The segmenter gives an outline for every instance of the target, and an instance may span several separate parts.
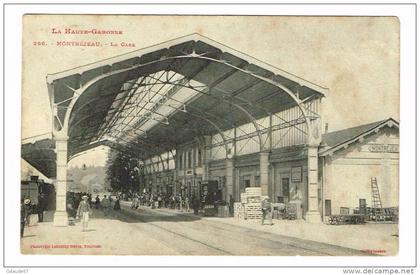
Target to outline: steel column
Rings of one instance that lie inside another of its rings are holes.
[[[317,223],[321,222],[321,217],[318,206],[318,147],[319,143],[308,143],[308,166],[307,170],[308,176],[308,195],[307,193],[308,199],[308,211],[306,214],[306,221],[310,222]]]
[[[57,168],[56,182],[56,210],[54,214],[54,218],[53,222],[54,226],[68,226],[68,218],[66,210],[66,202],[67,180],[67,154],[68,136],[62,130],[61,132],[55,133],[54,136],[56,143],[56,150],[57,154],[56,161]]]
[[[228,201],[230,197],[230,195],[234,196],[233,192],[234,176],[234,159],[230,158],[226,159],[226,195],[225,200]]]
[[[268,196],[269,174],[269,152],[260,152],[260,182],[261,192],[263,196]]]

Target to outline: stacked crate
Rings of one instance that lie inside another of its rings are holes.
[[[261,197],[261,188],[259,187],[249,187],[245,189],[245,193],[248,198],[251,197]]]
[[[241,213],[244,213],[236,216],[245,219],[258,220],[262,218],[261,205],[261,188],[259,187],[248,187],[250,188],[246,188],[244,193],[241,193],[241,208],[243,212]],[[239,210],[239,205],[238,208]]]
[[[246,219],[258,220],[262,219],[262,216],[261,203],[247,203],[245,206]]]
[[[247,195],[245,192],[240,194],[241,198],[241,203],[243,204],[247,203]]]

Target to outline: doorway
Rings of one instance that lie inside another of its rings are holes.
[[[246,179],[244,180],[245,188],[251,187],[250,179]]]
[[[288,203],[290,200],[290,187],[289,178],[282,178],[281,183],[282,181],[282,189],[283,203]]]

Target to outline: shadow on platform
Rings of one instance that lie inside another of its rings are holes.
[[[201,217],[194,215],[191,213],[174,213],[173,215],[169,215],[164,213],[154,212],[143,209],[133,210],[123,209],[118,211],[114,210],[110,210],[109,214],[105,215],[104,210],[92,208],[92,212],[91,219],[114,220],[118,220],[122,222],[131,223],[139,223],[156,222],[160,221],[165,222],[191,222],[201,220]],[[53,222],[54,211],[45,211],[44,214],[44,223]],[[76,223],[80,223],[80,219],[76,219]],[[32,216],[36,216],[37,220],[37,216],[35,214]]]
[[[201,219],[200,217],[192,215],[170,215],[162,213],[158,213],[150,212],[146,210],[141,209],[139,210],[127,210],[111,211],[110,215],[106,216],[99,210],[95,210],[102,213],[97,214],[97,218],[108,219],[117,219],[123,222],[132,223],[138,223],[157,222],[161,221],[162,222],[191,222],[196,221]]]

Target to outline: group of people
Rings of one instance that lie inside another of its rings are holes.
[[[199,198],[195,195],[191,196],[183,196],[179,194],[175,195],[167,195],[159,193],[157,194],[145,192],[141,194],[137,193],[133,195],[131,207],[133,209],[137,209],[140,205],[145,206],[151,207],[152,209],[157,208],[163,208],[176,209],[183,212],[183,211],[190,212],[192,208],[197,215],[201,203]]]
[[[118,211],[121,209],[120,204],[120,198],[118,195],[115,201],[108,195],[103,195],[102,199],[97,195],[94,202],[92,200],[92,195],[87,193],[73,193],[69,192],[67,195],[67,209],[69,225],[75,225],[76,217],[80,218],[83,232],[87,230],[92,207],[102,210],[106,217],[110,214],[111,209]],[[195,215],[197,215],[201,205],[205,198],[201,200],[195,195],[191,197],[178,194],[169,196],[161,194],[146,193],[141,194],[135,193],[132,199],[131,209],[136,209],[141,205],[153,208],[160,208],[164,207],[172,209],[176,209],[182,212],[184,211],[189,212],[193,209]],[[21,230],[20,234],[23,238],[25,226],[30,226],[30,215],[34,213],[38,213],[38,221],[43,222],[43,209],[44,201],[41,196],[38,200],[38,205],[32,205],[30,199],[21,199]],[[273,206],[269,201],[269,197],[264,197],[261,203],[262,215],[261,225],[264,225],[267,219],[269,225],[273,225],[272,219],[273,211]],[[229,202],[230,212],[233,212],[233,205],[234,201],[231,195]]]
[[[99,209],[103,211],[105,216],[109,216],[112,206],[114,210],[120,210],[120,199],[118,195],[114,203],[111,196],[104,195],[101,201],[98,194],[95,198],[95,201],[93,202],[91,194],[85,193],[73,193],[69,192],[67,196],[67,209],[69,225],[75,225],[76,219],[79,218],[82,223],[82,232],[87,231],[90,216],[92,212],[92,208]]]
[[[112,209],[118,211],[121,209],[120,204],[120,196],[116,196],[115,202],[110,195],[103,195],[103,198],[101,199],[98,194],[95,198],[95,208],[98,209],[102,209],[102,212],[103,210],[105,216],[107,216],[111,213],[110,212]]]

